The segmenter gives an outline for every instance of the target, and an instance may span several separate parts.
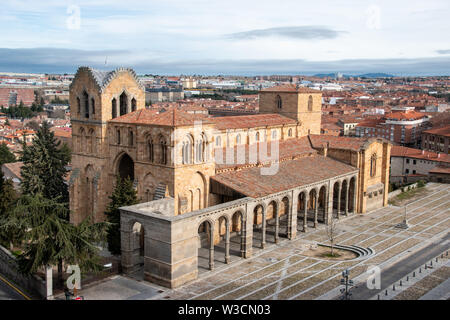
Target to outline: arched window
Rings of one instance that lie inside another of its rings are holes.
[[[182,148],[183,146],[182,153],[183,164],[188,164],[192,163],[192,154],[193,140],[191,136],[189,135],[187,135],[184,140],[183,143]]]
[[[91,98],[92,112],[92,114],[95,114],[95,99],[93,98]]]
[[[129,139],[128,144],[129,146],[133,146],[134,142],[134,134],[132,130],[133,129],[129,129],[129,133],[128,138]]]
[[[216,147],[221,147],[221,138],[222,137],[218,136],[216,138]]]
[[[116,134],[117,144],[120,145],[121,141],[120,129],[117,129]]]
[[[115,98],[112,101],[112,117],[113,119],[117,117],[117,102]]]
[[[151,162],[155,161],[154,160],[154,149],[153,140],[150,138],[148,141],[148,160]]]
[[[313,98],[310,94],[308,101],[308,111],[312,111],[313,109]]]
[[[204,162],[205,158],[205,151],[206,139],[204,135],[202,134],[196,143],[196,162]]]
[[[79,97],[77,97],[77,109],[79,115],[81,112],[81,102]]]
[[[260,135],[258,131],[255,136],[255,139],[257,142],[260,141]]]
[[[134,97],[131,101],[131,108],[132,112],[136,111],[136,101]]]
[[[282,107],[282,100],[280,96],[278,94],[276,97],[276,104],[278,109],[281,109]]]
[[[166,163],[167,165],[167,144],[163,137],[160,141],[161,152],[161,156],[160,163],[165,165]]]
[[[83,100],[85,113],[85,117],[88,118],[89,118],[89,97],[86,91],[84,91],[83,96]]]
[[[277,139],[277,131],[276,130],[272,130],[272,138],[273,140]]]
[[[288,137],[292,137],[292,129],[291,127],[288,131]]]
[[[128,98],[125,92],[123,92],[120,96],[120,116],[125,115],[127,112],[128,102]]]
[[[236,143],[237,145],[241,144],[241,137],[239,133],[236,137]]]
[[[374,154],[371,156],[370,163],[370,176],[373,177],[376,175],[376,166],[377,156],[378,155]]]

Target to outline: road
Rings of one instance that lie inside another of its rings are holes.
[[[450,249],[450,232],[445,237],[436,242],[429,245],[408,257],[398,262],[386,269],[381,271],[381,289],[379,290],[375,289],[369,290],[365,284],[363,284],[351,290],[353,300],[367,300],[373,296],[384,291],[388,287],[400,279],[401,279],[422,265],[428,262],[435,257]]]
[[[6,279],[2,276],[0,274],[0,300],[26,300],[24,296],[21,295],[16,289],[12,287],[13,285]]]

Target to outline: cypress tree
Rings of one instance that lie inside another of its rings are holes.
[[[105,214],[109,223],[110,223],[107,233],[108,249],[112,254],[120,254],[121,252],[120,221],[120,212],[119,207],[127,206],[139,203],[138,202],[137,195],[136,191],[133,186],[133,182],[128,178],[122,180],[118,175],[117,179],[115,189],[110,197],[111,201],[106,210]]]

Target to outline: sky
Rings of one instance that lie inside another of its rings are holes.
[[[212,74],[239,75],[340,73],[353,74],[381,72],[402,76],[415,75],[450,75],[450,1],[446,0],[352,0],[277,0],[220,0],[162,0],[129,0],[125,1],[105,0],[3,0],[0,16],[0,72],[74,73],[82,64],[107,71],[120,66],[134,68],[138,74]]]

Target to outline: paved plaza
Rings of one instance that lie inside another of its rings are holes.
[[[375,254],[365,259],[356,259],[344,261],[331,261],[301,254],[317,243],[327,243],[328,240],[324,224],[315,229],[310,228],[307,233],[298,232],[296,240],[283,239],[277,244],[271,243],[263,250],[255,250],[253,257],[244,260],[233,255],[231,264],[218,263],[216,270],[199,272],[199,279],[179,288],[172,290],[149,284],[154,290],[147,289],[134,291],[129,293],[125,289],[115,293],[117,298],[128,299],[238,299],[266,300],[275,299],[302,299],[335,298],[342,272],[345,268],[350,270],[350,279],[363,278],[369,266],[376,265],[383,269],[413,254],[422,248],[444,237],[450,228],[450,186],[444,184],[430,183],[408,202],[407,213],[409,229],[401,229],[394,227],[404,220],[404,207],[388,206],[363,215],[355,215],[342,218],[339,224],[339,234],[335,243],[346,245],[354,245],[373,248]],[[93,287],[82,291],[86,299],[109,299]],[[129,278],[122,277],[123,281],[122,286],[131,286],[135,283],[147,286],[146,282],[139,282]],[[220,254],[215,256],[218,262],[223,258]]]

